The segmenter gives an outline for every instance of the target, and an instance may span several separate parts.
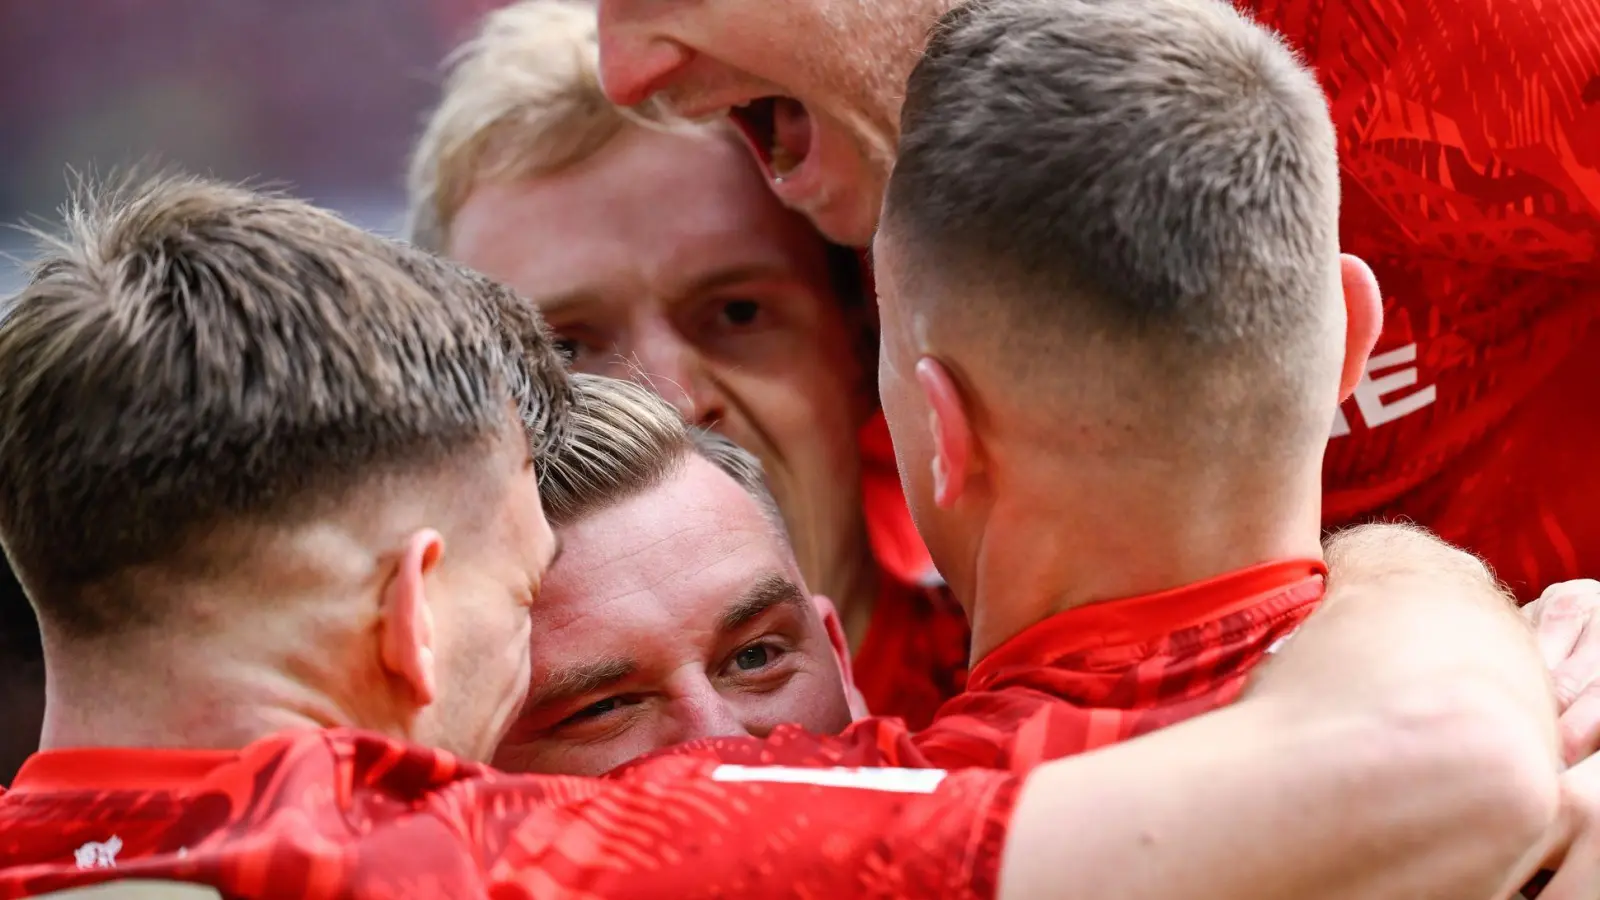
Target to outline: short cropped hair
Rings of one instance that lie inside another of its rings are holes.
[[[720,434],[689,426],[671,405],[644,387],[630,381],[582,374],[573,376],[575,399],[562,446],[541,461],[540,492],[547,516],[554,527],[573,524],[661,484],[680,471],[690,456],[697,454],[727,474],[753,498],[771,524],[782,533],[783,525],[779,509],[767,483],[759,460]]]
[[[407,180],[409,203],[407,232],[409,239],[436,252],[445,250],[455,215],[479,181],[509,181],[557,172],[595,155],[630,123],[660,129],[699,129],[712,127],[675,118],[652,102],[635,110],[616,106],[605,96],[599,73],[597,12],[593,3],[582,0],[524,0],[489,13],[477,34],[449,56],[441,101],[430,117],[413,153]]]
[[[450,464],[490,445],[521,413],[534,454],[549,452],[570,406],[570,385],[547,329],[525,301],[486,279],[403,244],[381,239],[303,202],[200,179],[164,176],[78,192],[66,211],[65,234],[46,238],[45,252],[0,322],[0,540],[44,621],[65,635],[88,637],[161,620],[160,604],[117,589],[119,575],[142,569],[209,572],[219,567],[206,538],[226,526],[291,526],[378,478]]]
[[[1214,393],[1220,384],[1260,413],[1280,403],[1305,408],[1307,357],[1337,316],[1338,264],[1338,179],[1335,140],[1324,97],[1314,77],[1278,38],[1217,0],[972,0],[941,17],[907,85],[898,157],[885,197],[884,228],[907,255],[911,291],[962,333],[984,332],[1020,378],[1033,368],[1058,370],[1062,343],[1074,340],[1145,349],[1139,364],[1174,375],[1163,390]],[[970,300],[975,286],[990,287],[996,296]],[[1330,361],[1322,359],[1309,367],[1322,379]]]

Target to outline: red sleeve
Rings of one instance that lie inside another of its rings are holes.
[[[493,775],[455,786],[439,808],[477,852],[495,898],[769,896],[779,886],[784,894],[825,898],[890,897],[982,898],[994,896],[1002,851],[1020,779],[1003,773],[895,767],[915,764],[916,753],[903,726],[896,720],[865,720],[838,736],[815,736],[786,726],[764,740],[716,738],[674,748],[620,769],[604,779]]]
[[[837,898],[878,897],[988,898],[995,895],[1002,850],[1020,780],[986,770],[950,774],[939,770],[750,767],[673,756],[633,768],[582,801],[533,809],[511,833],[487,877],[494,898],[599,897],[616,898],[768,896],[779,887],[785,895]]]

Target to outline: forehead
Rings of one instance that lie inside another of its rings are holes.
[[[800,218],[780,205],[739,139],[719,129],[667,134],[630,125],[594,157],[556,173],[525,180],[482,184],[474,189],[452,223],[451,252],[465,263],[505,282],[532,299],[577,290],[636,290],[638,280],[690,279],[708,270],[733,266],[800,267],[819,259],[823,243]]]
[[[535,643],[562,657],[598,653],[597,640],[612,648],[618,642],[680,638],[712,631],[725,608],[763,575],[777,572],[800,582],[791,553],[757,504],[735,481],[697,455],[663,484],[560,530],[564,555],[550,574],[533,609]]]

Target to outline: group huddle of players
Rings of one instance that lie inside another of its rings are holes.
[[[41,623],[50,686],[40,747],[0,796],[0,897],[73,896],[107,882],[111,897],[687,897],[1600,898],[1600,613],[1598,501],[1600,414],[1600,7],[1592,2],[1313,0],[1234,6],[1215,0],[520,0],[489,15],[459,50],[411,160],[409,242],[377,238],[303,202],[178,174],[84,186],[0,320],[0,539]]]

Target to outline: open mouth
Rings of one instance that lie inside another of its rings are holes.
[[[731,109],[731,118],[741,130],[772,178],[781,181],[803,164],[811,150],[812,136],[812,122],[804,104],[790,97],[771,96],[756,99]]]

